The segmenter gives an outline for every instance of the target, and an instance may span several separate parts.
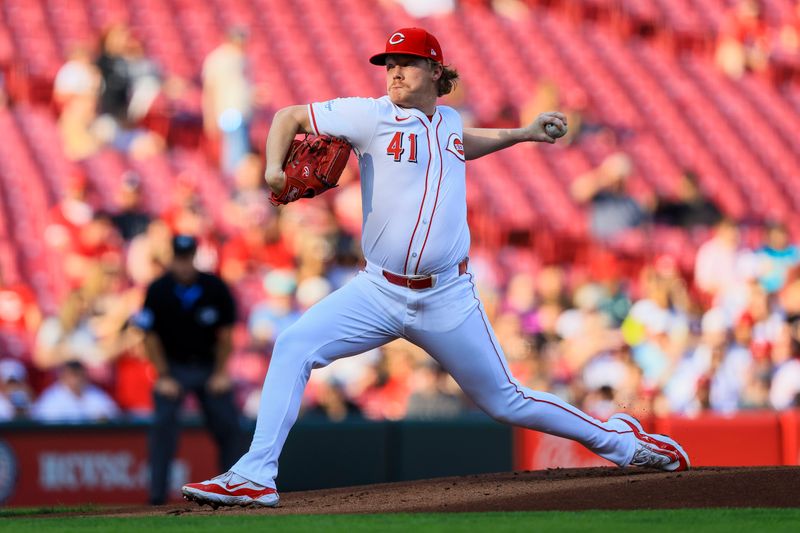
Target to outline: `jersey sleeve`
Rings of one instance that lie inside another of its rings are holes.
[[[327,135],[344,138],[361,152],[368,146],[377,127],[379,111],[376,100],[368,98],[354,98],[340,98],[323,102],[309,104],[308,111],[312,128],[316,135]]]

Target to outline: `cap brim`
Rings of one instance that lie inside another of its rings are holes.
[[[380,53],[382,54],[377,54],[373,56],[369,59],[369,62],[374,65],[382,66],[385,65],[386,57],[389,55],[385,53]]]
[[[386,64],[386,58],[390,55],[402,55],[419,57],[436,61],[436,60],[425,55],[408,52],[392,52],[388,53],[384,52],[373,56],[369,59],[369,62],[374,65],[383,66]]]

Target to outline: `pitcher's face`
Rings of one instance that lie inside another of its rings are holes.
[[[392,102],[401,107],[420,107],[423,103],[436,98],[436,82],[442,74],[441,68],[432,67],[427,59],[415,56],[394,54],[386,57],[386,72],[387,92]]]

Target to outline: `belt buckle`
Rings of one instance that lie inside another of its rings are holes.
[[[406,277],[406,287],[410,289],[412,288],[412,284],[413,278],[409,277]]]

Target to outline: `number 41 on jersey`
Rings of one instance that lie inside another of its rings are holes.
[[[386,150],[387,155],[393,156],[393,161],[398,162],[402,161],[402,156],[405,152],[404,139],[405,136],[404,132],[396,132],[393,136]],[[408,162],[417,163],[417,135],[411,132],[408,136],[409,151]]]

